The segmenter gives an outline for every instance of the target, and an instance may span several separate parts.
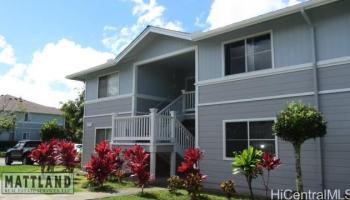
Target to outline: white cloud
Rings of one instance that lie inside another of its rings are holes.
[[[108,48],[112,50],[114,53],[118,53],[122,50],[148,25],[151,25],[179,31],[183,30],[181,22],[176,20],[171,21],[165,20],[163,14],[166,9],[164,6],[158,4],[156,0],[150,0],[147,2],[144,0],[130,0],[134,5],[132,13],[138,19],[134,24],[130,26],[126,26],[119,28],[112,26],[105,26],[104,31],[102,43]]]
[[[209,14],[206,20],[207,24],[209,25],[209,29],[213,29],[246,19],[259,15],[288,6],[290,6],[301,2],[303,0],[243,0],[245,1],[239,0],[214,0],[211,7]]]
[[[0,76],[0,94],[10,94],[16,96],[45,105],[59,107],[59,102],[77,98],[76,88],[82,88],[82,83],[65,79],[64,77],[69,74],[78,71],[103,63],[115,56],[110,53],[98,51],[90,47],[84,47],[72,41],[66,39],[62,39],[54,43],[48,43],[42,49],[35,52],[31,63],[27,64],[14,64],[12,68],[5,74]],[[56,83],[60,86],[53,87]],[[63,84],[64,88],[56,89],[62,87]]]
[[[0,35],[0,63],[9,64],[13,64],[17,61],[16,60],[14,52],[13,47],[7,43],[4,36]]]

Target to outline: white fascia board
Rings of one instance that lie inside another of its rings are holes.
[[[117,64],[139,43],[150,33],[157,33],[157,34],[169,36],[187,40],[191,40],[191,34],[177,31],[170,30],[152,26],[148,26],[117,56],[114,60],[105,63],[85,70],[66,76],[67,79],[80,80],[79,76],[82,76],[87,74],[93,72],[111,67]]]

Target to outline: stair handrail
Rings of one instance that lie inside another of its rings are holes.
[[[193,148],[194,146],[194,137],[190,131],[177,119],[175,119],[175,143],[179,146],[180,146],[182,150],[184,150],[188,148]]]
[[[173,111],[173,105],[175,105],[177,103],[181,102],[181,106],[182,106],[182,102],[183,94],[182,94],[179,96],[166,106],[161,110],[158,113],[158,114],[163,115],[170,116],[170,111]],[[181,110],[182,112],[182,109]]]

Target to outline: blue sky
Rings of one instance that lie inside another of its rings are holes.
[[[10,94],[51,106],[59,106],[59,101],[64,101],[76,97],[76,88],[81,88],[83,84],[63,79],[67,74],[100,64],[113,57],[125,47],[145,26],[149,24],[176,30],[191,32],[211,29],[297,3],[300,0],[247,0],[243,1],[235,0],[49,0],[0,0],[0,86],[0,94]]]

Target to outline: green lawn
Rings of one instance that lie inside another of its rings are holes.
[[[113,197],[103,198],[103,200],[151,200],[149,199],[158,200],[189,200],[189,196],[188,196],[186,191],[182,190],[179,190],[176,194],[172,194],[170,193],[166,190],[161,190],[159,191],[149,192],[145,192],[144,195],[138,194],[137,195],[119,196]],[[202,194],[200,200],[227,200],[226,196],[211,194]],[[250,198],[234,197],[230,199],[233,200],[247,200]]]
[[[40,166],[36,165],[30,165],[12,164],[14,165],[6,166],[0,166],[0,181],[1,179],[1,174],[4,172],[40,172]],[[77,172],[80,170],[76,169],[74,175],[74,191],[77,192],[89,191],[89,188],[87,188],[87,181],[86,177]],[[121,183],[109,181],[105,183],[105,185],[104,189],[109,190],[118,190],[123,188],[127,188],[134,187],[134,183],[126,181],[122,183]],[[54,171],[57,172],[63,172],[64,167],[60,166],[56,166]]]

